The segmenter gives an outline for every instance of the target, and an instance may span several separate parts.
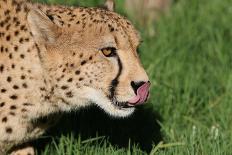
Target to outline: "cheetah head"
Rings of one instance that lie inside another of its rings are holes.
[[[148,99],[150,82],[137,54],[137,49],[140,41],[137,32],[128,20],[113,12],[97,8],[74,8],[70,9],[60,8],[60,12],[51,9],[45,12],[38,9],[30,10],[27,18],[31,31],[35,41],[40,47],[40,51],[41,63],[44,67],[48,76],[52,79],[52,84],[57,88],[55,94],[62,99],[62,101],[67,103],[65,108],[70,110],[73,107],[85,106],[90,104],[95,103],[110,115],[115,116],[125,117],[131,114],[134,110],[135,106],[143,104]]]

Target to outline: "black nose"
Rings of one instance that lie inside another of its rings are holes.
[[[132,87],[136,95],[137,93],[138,88],[142,86],[142,85],[146,83],[147,82],[142,81],[136,82],[132,81],[131,84]]]

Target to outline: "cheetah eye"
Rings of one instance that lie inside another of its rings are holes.
[[[106,57],[111,57],[116,55],[116,48],[112,47],[107,47],[100,50]]]

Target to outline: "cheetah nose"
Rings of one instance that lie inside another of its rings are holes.
[[[132,104],[133,105],[139,105],[144,103],[147,99],[149,95],[150,82],[149,81],[147,82],[141,81],[143,82],[136,82],[132,81],[131,84],[132,87],[136,95],[136,96],[129,100],[128,103]]]

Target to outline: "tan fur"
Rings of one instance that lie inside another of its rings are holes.
[[[11,152],[11,154],[9,155],[34,155],[35,153],[34,148],[32,147],[27,147],[23,148],[23,149]]]
[[[148,81],[148,78],[141,64],[136,51],[139,44],[139,38],[136,31],[129,21],[115,13],[101,9],[93,8],[80,8],[57,6],[47,6],[45,5],[25,3],[21,0],[1,0],[0,3],[0,154],[3,154],[14,146],[27,142],[40,136],[50,126],[55,123],[58,119],[55,114],[66,111],[74,110],[95,103],[110,115],[124,117],[130,115],[134,110],[134,108],[122,108],[117,106],[109,99],[111,83],[116,77],[119,72],[119,63],[117,57],[105,57],[99,49],[107,47],[115,47],[117,50],[117,56],[120,60],[122,65],[122,70],[118,79],[117,87],[115,87],[114,98],[116,102],[125,102],[136,95],[131,86],[131,81]],[[44,116],[49,118],[46,122],[40,121]]]

